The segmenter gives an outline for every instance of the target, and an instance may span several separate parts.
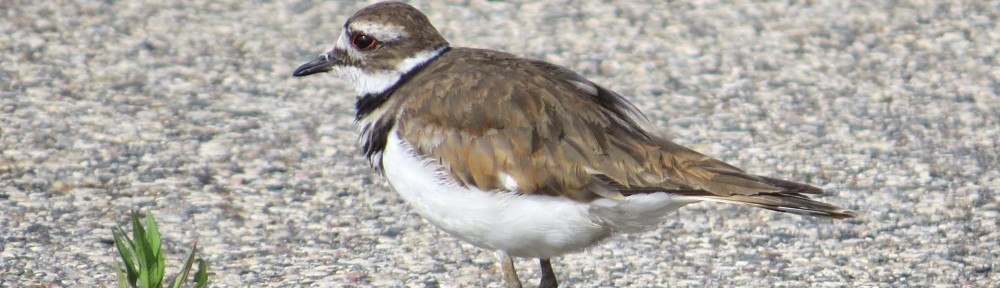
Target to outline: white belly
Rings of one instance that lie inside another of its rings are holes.
[[[663,193],[632,196],[623,201],[602,199],[589,203],[583,203],[559,197],[523,194],[506,191],[486,191],[458,186],[442,173],[440,165],[414,154],[411,146],[400,139],[394,130],[390,135],[382,158],[385,176],[396,191],[423,217],[441,229],[474,245],[491,250],[501,250],[517,257],[550,258],[582,249],[594,244],[616,232],[636,232],[648,229],[659,223],[663,216],[695,201]]]

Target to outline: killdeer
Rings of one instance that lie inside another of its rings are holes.
[[[781,212],[838,219],[854,217],[854,212],[809,199],[807,194],[820,194],[823,190],[809,185],[756,175],[674,143],[639,126],[643,116],[627,99],[561,66],[491,50],[451,47],[421,11],[400,2],[384,2],[365,7],[348,19],[332,50],[294,70],[294,77],[330,71],[351,83],[358,94],[356,120],[361,126],[362,153],[411,207],[435,226],[475,246],[497,252],[507,287],[521,287],[511,257],[540,258],[542,276],[540,287],[557,287],[557,281],[549,259],[585,249],[615,234],[648,231],[657,225],[667,214],[700,200],[744,204]]]

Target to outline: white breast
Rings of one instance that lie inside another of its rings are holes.
[[[394,130],[389,136],[387,145],[382,158],[386,177],[395,190],[423,217],[441,229],[474,245],[491,250],[501,250],[517,257],[550,258],[582,249],[594,244],[616,232],[630,232],[643,231],[660,222],[662,217],[684,205],[696,202],[664,193],[658,193],[628,197],[623,201],[603,199],[589,203],[582,203],[564,198],[540,195],[520,194],[508,191],[486,191],[459,186],[443,173],[439,164],[415,154],[411,145],[404,143]]]

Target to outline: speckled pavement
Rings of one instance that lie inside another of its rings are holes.
[[[650,1],[628,4],[599,1],[548,1],[541,3],[415,1],[453,45],[497,49],[566,66],[632,99],[663,132],[683,144],[756,173],[808,182],[831,191],[820,199],[861,212],[857,220],[835,222],[722,204],[695,204],[670,217],[655,232],[617,237],[591,250],[554,259],[555,272],[566,287],[1000,287],[1000,57],[1000,1],[767,1]],[[114,283],[111,227],[124,222],[129,209],[152,210],[158,218],[170,266],[177,267],[196,240],[216,287],[350,287],[354,286],[499,287],[500,276],[491,253],[460,242],[417,217],[358,154],[353,116],[354,91],[331,75],[292,79],[291,70],[332,47],[345,19],[366,3],[326,1],[48,1],[4,0],[0,6],[0,287],[97,287]],[[534,259],[517,261],[524,282],[534,284],[539,276]]]

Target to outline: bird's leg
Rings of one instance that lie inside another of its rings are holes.
[[[542,277],[538,287],[541,288],[558,288],[557,280],[551,265],[550,259],[539,259],[541,269]]]
[[[521,282],[518,277],[514,266],[512,257],[504,251],[498,251],[497,254],[499,258],[502,270],[502,274],[504,279],[504,282],[507,288],[522,288]]]

